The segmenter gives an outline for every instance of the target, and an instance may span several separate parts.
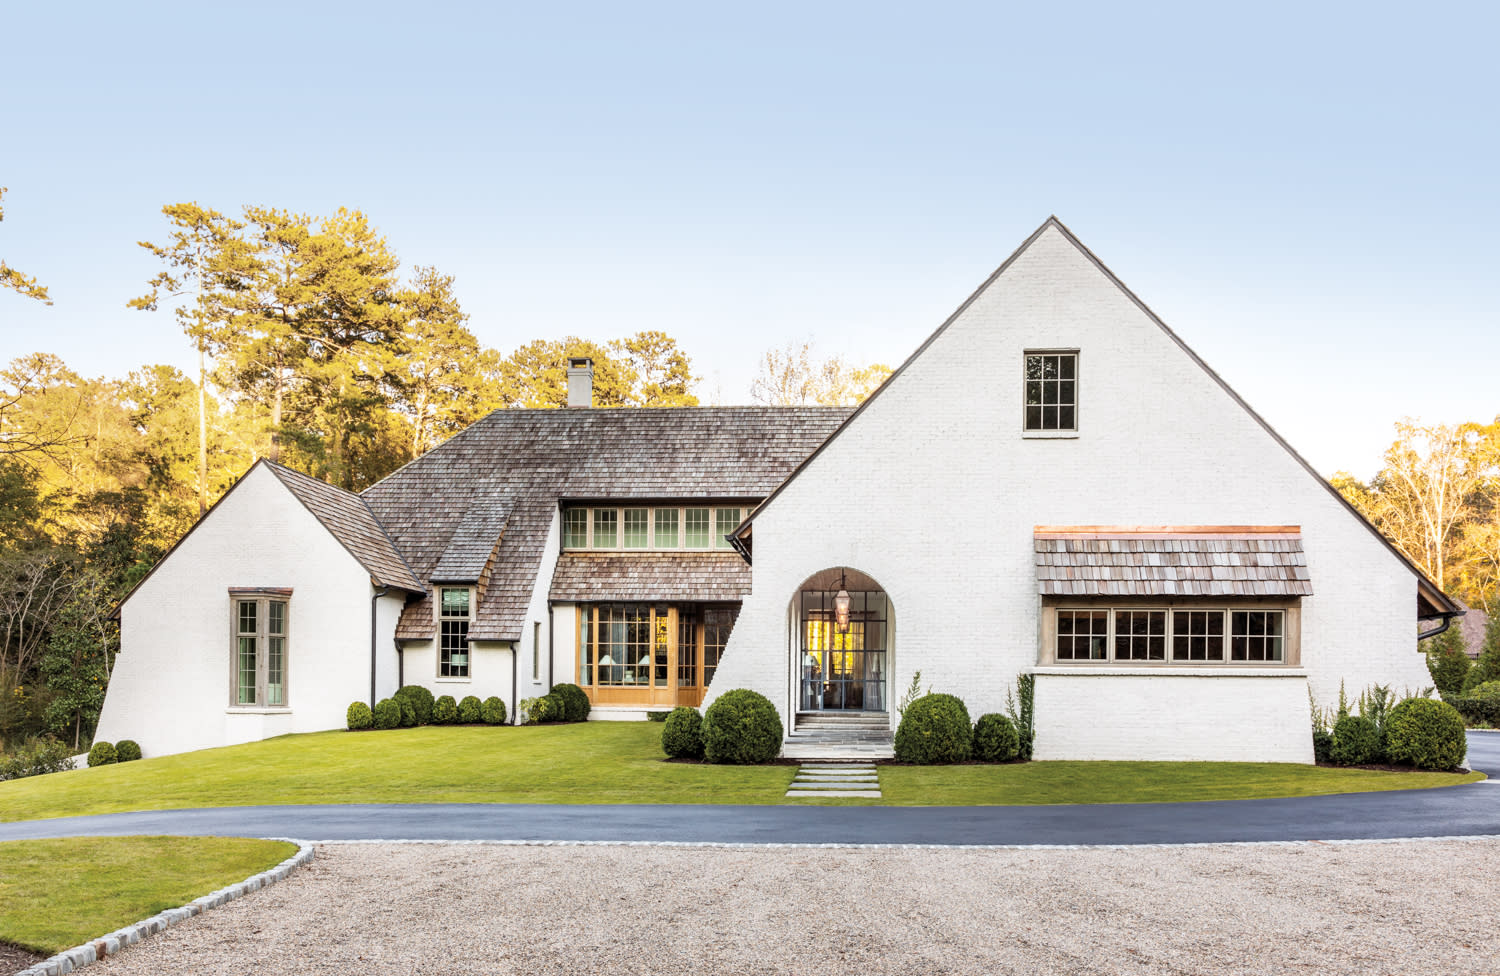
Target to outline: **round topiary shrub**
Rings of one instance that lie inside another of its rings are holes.
[[[455,699],[447,694],[436,698],[433,713],[433,723],[440,725],[447,725],[456,723],[458,718],[458,711]]]
[[[983,762],[1007,762],[1017,758],[1020,751],[1020,736],[1008,715],[988,713],[979,718],[973,730],[973,758]]]
[[[563,720],[573,722],[586,720],[591,709],[591,704],[585,692],[577,684],[567,683],[560,683],[552,689],[551,694],[561,699],[564,706]]]
[[[392,698],[400,710],[400,727],[413,727],[418,724],[417,715],[415,708],[411,700],[405,697]]]
[[[410,701],[416,713],[416,725],[430,725],[433,719],[434,697],[431,691],[421,685],[405,685],[400,688],[393,697]]]
[[[458,704],[458,722],[465,724],[476,724],[482,721],[482,703],[476,696],[470,695],[464,697]]]
[[[392,729],[399,726],[401,719],[401,708],[399,703],[392,699],[388,698],[378,701],[373,710],[373,728],[380,730]]]
[[[1407,763],[1423,770],[1451,770],[1461,765],[1466,755],[1467,746],[1463,721],[1457,710],[1445,702],[1423,698],[1408,698],[1399,703],[1390,711],[1386,724],[1388,754],[1393,761]]]
[[[1362,716],[1348,715],[1337,721],[1333,729],[1329,755],[1332,762],[1341,765],[1366,765],[1380,762],[1385,758],[1380,732],[1373,721]]]
[[[87,761],[89,767],[93,767],[118,763],[117,751],[114,745],[106,741],[95,742],[88,754]]]
[[[373,713],[369,706],[360,700],[350,704],[346,713],[346,725],[349,730],[366,730],[371,728],[373,724]]]
[[[485,699],[481,708],[481,716],[483,723],[491,725],[500,725],[505,723],[507,718],[507,711],[505,703],[498,697],[492,696]]]
[[[142,759],[142,753],[139,744],[133,740],[126,739],[118,741],[115,746],[117,757],[117,761],[122,763]]]
[[[784,727],[775,706],[761,694],[747,689],[734,689],[717,698],[709,707],[703,718],[701,731],[705,758],[710,762],[724,764],[754,764],[771,762],[780,754]]]
[[[661,739],[663,751],[670,757],[700,759],[704,757],[703,718],[697,709],[683,706],[674,709],[667,714]]]
[[[894,738],[895,757],[898,761],[916,764],[933,764],[963,762],[971,757],[973,732],[967,710],[962,700],[954,696],[940,693],[930,693],[909,704],[902,717]]]

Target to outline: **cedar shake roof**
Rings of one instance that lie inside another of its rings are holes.
[[[709,407],[705,408],[629,408],[503,409],[492,413],[361,494],[419,579],[431,582],[454,565],[472,570],[493,526],[500,543],[489,555],[489,584],[483,588],[469,633],[472,640],[519,641],[532,591],[560,502],[567,500],[729,500],[764,498],[850,414],[850,407]],[[401,640],[433,637],[431,596],[407,605],[396,633]],[[506,509],[505,519],[476,528],[491,505]],[[456,546],[464,555],[447,555]]]
[[[422,593],[425,588],[401,556],[379,522],[361,497],[286,467],[267,461],[266,465],[287,488],[369,573],[374,584]]]
[[[647,601],[672,600],[708,602],[741,600],[751,589],[750,566],[734,551],[711,552],[585,553],[566,553],[559,558],[551,583],[550,599],[568,601],[635,600]]]
[[[1313,594],[1298,526],[1074,527],[1037,526],[1034,535],[1035,562],[1039,594],[1046,596],[1304,596]]]

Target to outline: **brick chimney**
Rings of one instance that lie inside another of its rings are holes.
[[[568,361],[567,375],[568,407],[592,407],[592,400],[594,370],[592,359],[584,357],[570,357]]]

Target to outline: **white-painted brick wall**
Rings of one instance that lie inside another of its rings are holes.
[[[973,715],[1000,710],[1017,674],[1036,665],[1040,614],[1033,569],[1032,527],[1039,524],[1301,524],[1315,595],[1302,601],[1302,662],[1319,703],[1335,701],[1342,680],[1352,694],[1374,682],[1414,690],[1430,683],[1413,638],[1416,577],[1065,236],[1050,226],[780,494],[755,521],[753,584],[705,705],[725,690],[747,686],[768,695],[789,722],[794,698],[789,603],[805,579],[824,568],[848,565],[875,577],[892,599],[891,699],[921,670],[923,685],[963,696]],[[1022,368],[1025,349],[1079,348],[1079,436],[1072,440],[1021,437]],[[1043,715],[1042,755],[1085,755],[1096,727],[1129,725],[1128,715],[1108,713],[1061,689],[1037,696],[1068,715]],[[1214,735],[1207,712],[1180,708],[1181,694],[1156,695],[1157,684],[1129,685],[1163,715],[1157,737],[1132,732],[1135,757],[1180,756],[1180,743]],[[1237,730],[1249,738],[1270,725],[1306,728],[1306,708],[1280,693],[1262,699],[1271,712]]]

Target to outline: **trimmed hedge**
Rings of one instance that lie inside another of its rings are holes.
[[[663,751],[670,757],[700,759],[704,757],[703,718],[697,709],[685,706],[680,706],[667,713],[661,739]]]
[[[115,746],[117,757],[117,761],[122,763],[142,759],[141,747],[133,740],[126,739],[118,741]]]
[[[1467,745],[1462,717],[1454,707],[1442,701],[1423,698],[1407,698],[1392,708],[1386,723],[1387,749],[1392,760],[1410,764],[1422,770],[1449,770],[1460,766],[1465,758]]]
[[[458,722],[465,724],[476,724],[482,721],[482,703],[476,696],[470,695],[464,697],[458,704]]]
[[[481,719],[485,724],[494,725],[500,725],[505,723],[507,718],[507,711],[505,703],[498,697],[492,696],[485,699],[481,708]]]
[[[392,698],[400,710],[400,727],[415,727],[418,723],[417,713],[413,703],[409,698],[403,697]]]
[[[415,712],[417,725],[427,725],[432,723],[435,700],[431,691],[421,685],[405,685],[396,691],[394,698],[409,700]]]
[[[910,704],[901,719],[894,740],[895,757],[898,761],[916,764],[935,764],[960,762],[970,759],[973,747],[973,731],[965,704],[955,696],[939,693],[928,693]]]
[[[973,758],[983,762],[1007,762],[1016,759],[1020,752],[1020,736],[1009,717],[1003,714],[990,713],[980,716],[973,729]]]
[[[380,730],[392,729],[398,727],[402,717],[400,704],[390,697],[379,701],[372,711],[373,719],[373,728]]]
[[[1332,763],[1332,734],[1327,728],[1314,728],[1312,734],[1315,763]]]
[[[1500,680],[1491,680],[1469,688],[1462,696],[1446,699],[1449,703],[1457,709],[1467,723],[1474,724],[1484,723],[1492,727],[1500,728]]]
[[[448,695],[444,695],[437,698],[434,705],[433,718],[434,724],[443,725],[456,724],[458,717],[457,703],[454,698]]]
[[[670,711],[658,710],[653,710],[646,713],[647,721],[661,723],[665,722],[670,715]]]
[[[1337,721],[1332,731],[1330,750],[1331,761],[1340,765],[1366,765],[1381,762],[1385,757],[1380,731],[1371,719],[1357,715],[1347,715]]]
[[[346,725],[348,729],[354,731],[370,729],[373,725],[373,713],[369,706],[360,700],[350,704],[346,713]]]
[[[733,689],[716,699],[703,717],[702,730],[705,757],[710,763],[729,764],[759,764],[773,761],[780,753],[784,727],[776,707],[762,695],[749,689]]]
[[[114,745],[106,741],[95,742],[88,754],[87,761],[89,767],[93,767],[118,763],[117,751]]]
[[[559,698],[563,704],[563,720],[571,722],[585,721],[591,710],[591,704],[585,692],[576,684],[568,683],[561,683],[554,686],[550,694]]]

